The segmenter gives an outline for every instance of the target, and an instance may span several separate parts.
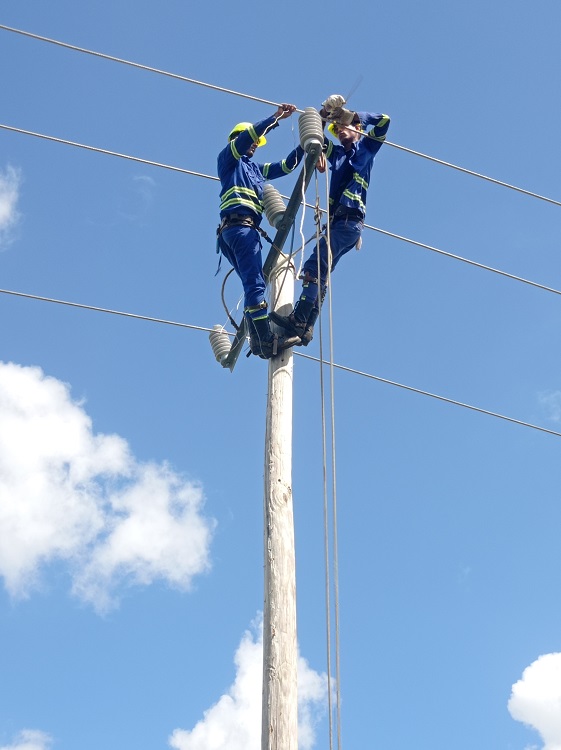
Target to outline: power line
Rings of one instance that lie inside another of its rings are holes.
[[[54,142],[72,146],[94,152],[117,157],[140,163],[211,180],[218,181],[218,177],[199,172],[138,157],[84,144],[77,142],[24,129],[0,123],[0,129],[27,135]],[[561,296],[561,290],[533,281],[438,248],[365,223],[365,228],[447,257],[525,284]],[[305,207],[316,208],[311,204],[305,203]],[[326,213],[325,209],[319,209],[322,213]],[[281,194],[283,198],[288,199],[288,197]]]
[[[161,163],[125,154],[64,139],[24,129],[2,124],[0,124],[0,128],[10,131],[32,136],[42,139],[73,146],[94,152],[114,156],[128,160],[162,168],[182,173],[214,180],[218,180],[218,178],[201,173],[166,164]]]
[[[143,70],[212,89],[244,98],[278,107],[278,104],[267,100],[201,81],[153,67],[81,47],[36,34],[4,25],[0,23],[0,29],[19,34],[33,39],[50,43],[64,48],[83,53]],[[300,113],[304,110],[298,110]]]
[[[129,66],[214,90],[277,107],[279,103],[266,99],[205,82],[174,73],[114,56],[67,43],[37,34],[5,25],[0,23],[0,29],[27,37],[36,40],[45,42],[65,48]],[[475,177],[549,203],[553,205],[561,206],[561,202],[534,192],[513,185],[504,181],[496,179],[404,146],[385,140],[386,145]],[[302,114],[303,109],[297,109]]]
[[[430,156],[418,151],[387,141],[385,141],[386,144],[403,151],[423,158],[433,162],[492,183],[518,192],[528,196],[533,197],[557,206],[561,206],[561,202],[534,192],[524,189],[508,183],[482,174],[440,159]]]
[[[53,303],[88,310],[100,312],[142,320],[184,328],[208,332],[210,333],[213,329],[183,323],[159,318],[152,317],[120,311],[94,306],[68,301],[4,289],[0,289],[0,293],[18,297]]]
[[[334,363],[333,366],[338,369],[347,372],[403,389],[417,394],[422,395],[489,416],[510,422],[511,423],[537,430],[554,436],[561,437],[561,433],[530,423],[462,402],[394,381],[341,365]],[[296,355],[319,363],[323,363],[320,359],[299,352],[295,352]],[[324,361],[323,364],[330,364]]]
[[[456,400],[361,371],[356,369],[333,363],[333,367],[340,370],[406,390],[417,394],[422,395],[489,416],[555,436],[561,438],[561,432],[552,430]],[[94,306],[73,302],[5,289],[0,289],[0,293],[13,296],[52,303],[88,310],[122,316],[130,318],[206,332],[210,333],[214,329],[164,319]],[[331,363],[294,350],[295,355],[306,359],[331,366]]]

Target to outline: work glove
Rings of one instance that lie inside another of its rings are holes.
[[[328,112],[338,108],[342,108],[346,102],[344,97],[342,95],[334,94],[328,97],[322,104],[322,108]]]
[[[329,118],[332,122],[336,123],[341,126],[346,126],[351,125],[355,117],[355,113],[342,107],[340,107],[331,111]]]

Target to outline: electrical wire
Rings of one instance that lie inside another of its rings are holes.
[[[559,432],[475,406],[381,377],[339,364],[334,363],[333,368],[357,375],[426,396],[457,406],[519,425],[561,438],[561,432]],[[89,305],[5,289],[0,289],[0,294],[41,301],[88,310],[116,315],[146,321],[211,333],[213,329],[180,322]],[[294,350],[294,355],[320,363],[329,364],[323,360]]]
[[[74,45],[20,29],[0,24],[0,30],[11,32],[36,40],[45,42],[65,48],[129,66],[135,68],[165,76],[185,82],[201,86],[217,91],[274,106],[279,106],[279,103],[270,100],[236,91],[231,89],[201,81],[181,75],[107,54]],[[384,141],[387,145],[402,151],[450,168],[520,193],[549,203],[554,205],[561,206],[561,202],[534,192],[513,185],[504,181],[493,178],[480,173],[454,164],[390,141]],[[305,111],[297,108],[297,112],[301,113]]]
[[[174,321],[121,311],[78,303],[64,300],[10,290],[4,289],[0,289],[0,293],[13,296],[41,301],[93,311],[101,312],[121,316],[184,328],[208,332],[212,332],[214,329]],[[226,332],[228,335],[233,336],[233,334]]]
[[[0,123],[0,128],[13,132],[84,149],[94,152],[117,157],[132,161],[214,181],[219,181],[219,177],[138,157],[80,143],[73,141],[28,130]],[[371,230],[444,256],[505,277],[557,295],[561,295],[561,290],[510,273],[464,257],[377,227],[365,223],[363,228]],[[314,208],[313,204],[305,203],[305,207]],[[286,195],[280,194],[282,198],[289,199]],[[320,209],[321,213],[326,213],[325,209]],[[299,248],[294,255],[301,249]]]
[[[557,437],[561,437],[561,432],[546,428],[479,407],[447,397],[400,383],[392,380],[371,374],[352,368],[342,365],[334,363],[334,368],[406,390],[414,393],[432,398],[437,400],[509,422],[521,426],[537,430]],[[325,364],[325,362],[315,357],[299,352],[294,352],[297,356],[317,362],[320,364]]]
[[[175,74],[161,69],[138,63],[114,56],[67,43],[30,32],[0,24],[0,29],[65,48],[114,62],[120,63],[131,67],[154,73],[189,83],[198,85],[218,91],[278,107],[277,103],[230,89],[200,81],[179,74]]]
[[[117,157],[136,162],[153,166],[208,179],[218,181],[218,177],[216,177],[170,165],[125,154],[97,147],[92,146],[69,140],[48,135],[4,124],[0,124],[0,128],[6,130],[21,134],[33,136],[42,139],[76,147],[90,151]]]

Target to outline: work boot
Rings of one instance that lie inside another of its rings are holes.
[[[250,336],[250,349],[251,353],[264,359],[268,359],[295,345],[300,345],[300,338],[296,336],[279,337],[277,334],[273,334],[270,328],[268,317],[262,318],[255,320],[247,315],[248,328]]]
[[[270,319],[290,334],[300,338],[303,345],[307,345],[312,340],[313,332],[313,326],[319,314],[319,309],[315,307],[315,302],[300,298],[296,304],[292,312],[287,316],[283,316],[273,311],[269,315]],[[309,321],[311,321],[309,334],[308,329]],[[316,309],[318,314],[313,315]]]
[[[314,306],[307,321],[304,332],[301,336],[301,345],[306,346],[310,343],[313,337],[313,329],[318,317],[320,313],[320,309],[318,307]]]

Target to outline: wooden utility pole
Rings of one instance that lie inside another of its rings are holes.
[[[295,558],[292,488],[292,420],[293,354],[290,348],[269,361],[265,461],[264,536],[265,572],[265,596],[263,634],[263,692],[262,715],[262,750],[297,750],[297,650]],[[271,299],[278,299],[278,310],[289,313],[294,296],[294,272],[283,263],[271,275]]]
[[[263,661],[262,750],[298,750],[296,583],[292,486],[292,440],[293,354],[290,348],[269,361],[265,453],[264,521],[265,583],[263,637]],[[323,140],[319,115],[314,113],[318,120],[318,135],[303,146],[307,154],[304,167],[290,198],[284,217],[278,226],[272,249],[264,265],[264,271],[270,283],[270,298],[280,314],[287,314],[291,311],[294,299],[294,270],[292,264],[279,254],[287,237],[321,152]]]

